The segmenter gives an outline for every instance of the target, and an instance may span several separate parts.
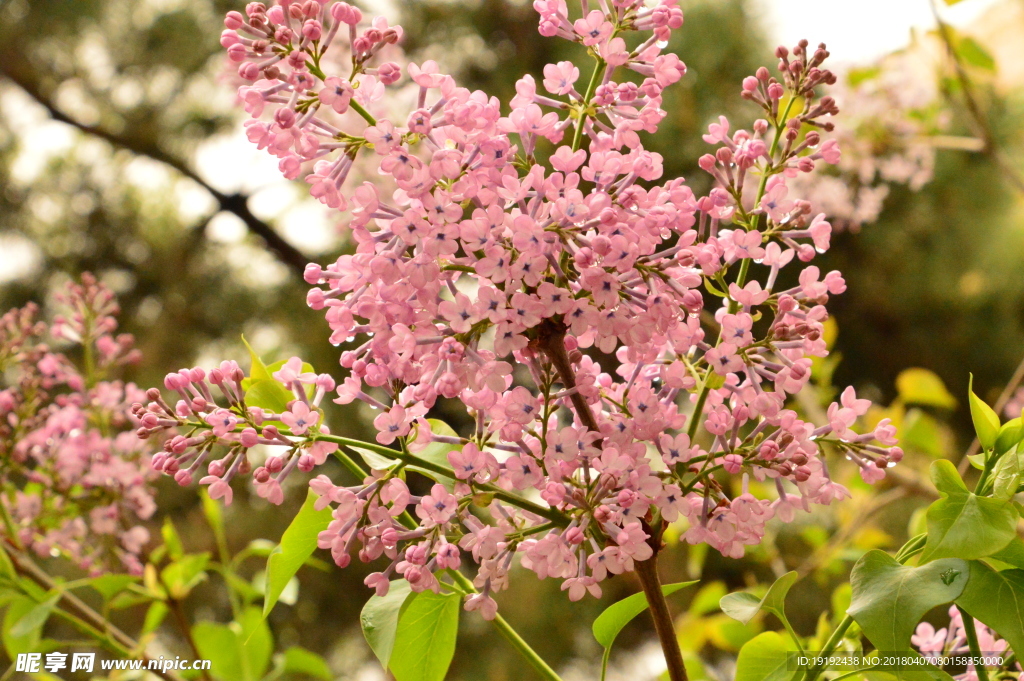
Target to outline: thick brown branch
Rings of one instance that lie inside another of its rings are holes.
[[[544,353],[552,363],[565,389],[572,390],[576,388],[575,374],[565,349],[564,341],[567,329],[564,324],[550,319],[545,319],[539,327],[535,346]],[[599,427],[591,409],[584,396],[578,392],[573,392],[570,397],[572,404],[581,423],[593,432],[599,432]]]
[[[649,560],[635,563],[635,569],[646,597],[658,637],[665,656],[670,681],[687,681],[688,677],[674,626],[674,621],[669,610],[658,575],[657,550]]]
[[[27,74],[28,69],[19,69],[13,59],[4,54],[0,58],[0,73],[23,90],[28,95],[47,110],[52,119],[71,126],[82,132],[104,140],[113,146],[162,163],[198,184],[214,197],[221,210],[232,213],[241,219],[251,233],[262,239],[266,246],[284,264],[301,276],[309,259],[277,233],[271,226],[254,215],[248,207],[248,196],[238,193],[226,194],[216,189],[204,180],[182,160],[151,143],[116,134],[99,126],[85,124],[62,112],[44,93],[37,82]]]
[[[634,561],[635,569],[647,598],[649,607],[666,661],[671,681],[688,681],[672,618],[658,578],[657,557],[661,547],[661,523],[657,530],[644,521],[643,526],[649,537],[648,541],[654,553],[645,561]],[[547,319],[538,327],[538,335],[534,342],[535,348],[544,353],[554,366],[565,389],[572,390],[577,387],[574,371],[565,348],[566,327],[563,322]],[[587,429],[596,433],[600,432],[597,421],[584,396],[578,392],[573,392],[570,398],[579,420]]]

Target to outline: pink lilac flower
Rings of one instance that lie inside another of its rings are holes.
[[[617,0],[611,13],[585,7],[573,21],[563,0],[536,0],[540,34],[573,42],[597,59],[594,87],[578,93],[579,68],[568,60],[544,67],[543,95],[532,76],[520,78],[510,103],[460,86],[433,61],[405,66],[410,103],[391,112],[383,101],[397,79],[381,62],[403,34],[379,18],[365,25],[359,12],[343,2],[306,3],[334,51],[347,35],[352,72],[342,80],[311,67],[314,47],[275,19],[277,11],[256,3],[225,23],[229,57],[239,64],[250,139],[307,181],[313,195],[346,215],[353,252],[305,271],[309,306],[324,312],[344,373],[335,402],[361,402],[375,411],[376,443],[357,443],[321,424],[317,404],[329,388],[293,358],[274,377],[296,400],[272,410],[247,403],[238,365],[223,364],[217,377],[194,367],[168,376],[165,386],[181,398],[174,407],[155,400],[137,406],[143,435],[181,428],[154,465],[168,474],[207,465],[210,475],[199,480],[221,495],[236,475],[250,473],[260,495],[278,504],[286,475],[313,470],[342,445],[374,450],[360,483],[345,488],[316,476],[311,486],[334,519],[317,541],[343,567],[353,559],[388,561],[366,584],[382,594],[390,577],[406,579],[414,590],[440,589],[436,573],[464,552],[479,564],[468,608],[493,618],[514,559],[543,578],[557,578],[572,599],[600,594],[600,582],[652,557],[659,544],[650,529],[678,519],[686,542],[706,544],[734,558],[764,539],[765,524],[848,496],[824,463],[822,443],[849,457],[871,481],[902,457],[889,426],[861,433],[865,402],[850,391],[828,409],[827,423],[812,423],[786,405],[810,381],[812,361],[829,354],[823,337],[829,297],[846,289],[841,274],[805,265],[829,247],[830,226],[790,184],[839,152],[825,139],[839,108],[822,90],[835,82],[824,46],[779,48],[777,77],[764,67],[743,81],[741,94],[761,107],[763,118],[742,130],[719,118],[704,140],[714,148],[699,161],[716,186],[700,197],[680,178],[664,178],[664,159],[642,145],[664,117],[663,92],[687,73],[677,55],[662,52],[684,17],[675,0]],[[466,406],[468,428],[457,434],[426,417],[445,398]],[[429,494],[415,498],[399,480],[406,465],[436,477]],[[252,469],[246,453],[257,443],[279,452]],[[381,178],[373,184],[347,180],[357,160]],[[746,482],[772,480],[778,496],[755,498]],[[792,288],[778,286],[778,273],[784,267],[799,268]],[[778,107],[787,95],[807,103],[788,112]],[[742,494],[731,492],[728,476],[743,476]],[[345,81],[355,90],[345,110],[334,105],[347,95]],[[238,424],[216,415],[217,409],[231,410]],[[227,453],[207,464],[214,447]]]

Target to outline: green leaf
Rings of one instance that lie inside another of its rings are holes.
[[[999,418],[993,409],[973,393],[973,374],[970,379],[969,392],[970,411],[975,430],[979,441],[985,450],[990,450],[994,447],[1000,426]]]
[[[88,584],[101,595],[104,601],[108,601],[116,595],[122,592],[132,584],[138,581],[137,577],[131,575],[119,574],[111,574],[93,578]]]
[[[154,601],[147,610],[142,630],[143,634],[152,633],[158,629],[169,612],[169,608],[164,601]]]
[[[161,580],[171,597],[180,600],[188,596],[192,589],[207,578],[206,571],[209,560],[209,553],[204,553],[198,554],[188,554],[164,568],[161,572]]]
[[[454,655],[462,598],[457,594],[436,594],[431,591],[424,591],[412,595],[403,605],[399,618],[394,649],[401,651],[400,655],[391,657],[390,670],[397,681],[443,681]]]
[[[295,399],[295,395],[275,379],[262,379],[253,381],[246,390],[244,398],[247,406],[253,406],[263,408],[278,414],[288,410],[287,403]]]
[[[207,489],[203,488],[201,492],[202,509],[207,522],[213,531],[218,542],[222,544],[225,543],[225,533],[222,508],[218,502],[210,497]]]
[[[271,375],[266,366],[248,343],[243,334],[241,339],[246,348],[249,352],[251,361],[251,366],[248,380],[255,381],[271,379]]]
[[[994,59],[990,53],[979,43],[971,37],[963,37],[959,42],[957,46],[957,52],[962,59],[969,64],[987,71],[994,72],[996,69],[996,64]]]
[[[737,592],[728,594],[721,599],[720,604],[721,610],[730,617],[744,624],[749,623],[758,612],[763,609],[773,614],[782,621],[787,621],[785,613],[785,599],[791,587],[798,579],[798,572],[792,571],[787,573],[774,582],[763,597],[759,599],[754,595],[748,592]]]
[[[954,465],[949,461],[944,459],[933,462],[930,467],[930,477],[937,490],[941,493],[947,495],[955,495],[963,493],[968,493],[969,491]]]
[[[374,451],[359,447],[348,445],[344,445],[349,449],[356,452],[363,459],[364,463],[373,470],[382,471],[386,471],[392,469],[400,463],[398,459],[390,459]]]
[[[1024,542],[1019,537],[1015,537],[1006,547],[990,555],[989,558],[1003,562],[1018,568],[1024,568]]]
[[[929,507],[926,515],[928,538],[921,557],[921,563],[939,558],[950,557],[969,559],[982,558],[1002,549],[1014,538],[1019,515],[1015,507],[1003,500],[981,497],[952,486],[950,478],[936,475],[936,470],[947,470],[953,466],[943,460],[932,465],[933,479],[945,497],[935,502]],[[947,464],[940,468],[936,464]]]
[[[333,675],[329,667],[322,657],[310,651],[298,646],[292,646],[285,651],[282,657],[282,671],[286,674],[302,674],[327,681],[333,680]]]
[[[642,592],[638,592],[609,606],[596,618],[592,626],[593,633],[599,644],[606,648],[611,647],[619,632],[634,618],[648,608],[647,596]],[[662,593],[667,596],[689,586],[698,583],[696,581],[662,585]]]
[[[411,594],[410,584],[405,579],[390,582],[389,592],[383,597],[374,595],[366,603],[361,611],[360,622],[364,637],[383,667],[387,670],[394,647],[399,618],[402,607]]]
[[[461,451],[463,446],[438,442],[432,442],[422,450],[414,454],[418,457],[447,469],[451,470],[451,465],[448,460],[448,453],[452,451]],[[446,476],[434,471],[412,465],[407,467],[407,470],[415,471],[440,483],[451,490],[455,482],[454,476]],[[433,434],[451,437],[458,437],[457,433],[446,423],[437,419],[428,419]]]
[[[906,651],[910,649],[910,638],[920,620],[931,608],[953,601],[961,594],[968,579],[969,567],[966,561],[954,558],[940,559],[919,567],[903,566],[883,551],[873,550],[865,554],[854,567],[851,576],[852,600],[848,613],[860,626],[866,636],[879,651]]]
[[[971,615],[999,633],[1009,644],[1014,651],[1024,652],[1024,570],[1015,569],[998,572],[980,561],[971,561],[969,579],[962,593],[956,600],[957,604],[962,607]]]
[[[241,654],[237,634],[227,625],[203,620],[192,627],[192,635],[201,656],[211,661],[211,674],[214,678],[224,681],[248,681],[242,669]]]
[[[242,653],[242,661],[249,678],[254,680],[262,678],[268,668],[273,650],[273,637],[260,609],[256,607],[250,607],[245,610],[237,621],[230,625],[236,632]]]
[[[170,517],[165,517],[161,530],[162,535],[167,552],[169,556],[172,560],[178,560],[184,555],[184,551],[182,543],[174,525]]]
[[[50,616],[54,608],[61,597],[61,593],[56,593],[43,602],[37,604],[16,621],[10,629],[10,636],[17,638],[29,637],[34,633],[38,634]]]
[[[243,612],[237,621],[227,625],[204,621],[193,626],[192,633],[202,658],[211,660],[211,674],[222,681],[256,681],[262,678],[268,668],[272,652],[273,639],[259,609],[249,608]]]
[[[955,408],[957,403],[955,398],[946,388],[940,377],[932,371],[922,368],[910,368],[901,372],[897,377],[895,383],[899,396],[904,403],[951,409]]]
[[[33,652],[39,652],[38,647],[41,636],[42,622],[33,630],[18,635],[13,631],[16,625],[40,604],[28,597],[20,597],[11,601],[4,615],[3,623],[0,633],[9,658],[14,659],[18,653]]]
[[[267,596],[264,602],[263,613],[264,618],[271,611],[291,579],[316,549],[318,534],[326,529],[331,520],[332,509],[328,507],[318,511],[313,508],[318,497],[310,490],[302,507],[282,536],[281,541],[268,558],[267,567]]]
[[[1018,452],[1015,445],[998,459],[993,470],[993,497],[1002,500],[1009,500],[1014,496],[1021,481],[1021,476],[1024,471],[1024,452]]]
[[[1000,453],[1007,452],[1010,448],[1016,445],[1021,440],[1022,430],[1022,419],[1018,417],[1003,424],[998,431],[995,446],[995,452]]]
[[[794,643],[787,637],[782,637],[778,633],[769,631],[760,634],[749,641],[740,649],[736,664],[735,681],[789,681],[794,675],[795,670],[790,668],[790,655],[796,651]]]

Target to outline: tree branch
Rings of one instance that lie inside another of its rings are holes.
[[[113,146],[156,161],[168,166],[199,185],[218,202],[220,210],[232,213],[242,220],[250,232],[260,238],[274,255],[293,272],[301,276],[309,259],[277,233],[271,226],[254,215],[248,207],[248,196],[240,193],[226,194],[216,189],[204,180],[181,159],[165,151],[154,144],[116,134],[99,126],[87,125],[63,112],[44,94],[37,81],[29,76],[27,67],[21,70],[8,52],[0,60],[0,74],[15,84],[39,104],[46,109],[52,119],[71,126],[84,133],[104,140]]]
[[[977,99],[972,81],[955,46],[953,33],[949,26],[940,16],[935,0],[931,0],[931,8],[938,27],[938,33],[952,61],[962,91],[965,106],[975,127],[975,134],[981,138],[984,144],[982,152],[990,157],[1004,173],[1008,181],[1019,191],[1024,193],[1024,176],[1017,167],[1013,165],[999,147],[992,131],[991,126]]]

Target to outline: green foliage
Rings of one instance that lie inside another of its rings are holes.
[[[402,606],[395,638],[395,649],[401,651],[400,655],[391,657],[389,668],[397,681],[444,681],[454,655],[461,603],[460,595],[454,593],[436,594],[431,591],[424,591],[411,595]]]
[[[302,675],[326,681],[330,681],[334,678],[329,667],[322,657],[304,648],[297,646],[291,646],[281,654],[277,656],[275,661],[282,674],[289,675]]]
[[[403,605],[411,593],[410,585],[405,579],[391,582],[388,593],[382,597],[374,595],[365,604],[359,617],[364,637],[383,667],[388,668],[395,643],[400,613]]]
[[[915,404],[946,409],[952,409],[956,407],[957,401],[953,395],[949,392],[940,377],[932,371],[922,368],[909,368],[901,372],[896,378],[895,385],[901,399],[908,404]]]
[[[910,651],[910,638],[918,622],[933,607],[954,601],[963,591],[969,575],[969,567],[966,561],[956,558],[939,559],[919,567],[904,566],[881,550],[873,550],[864,555],[856,564],[851,575],[852,599],[848,612],[879,651]]]
[[[1003,637],[1014,651],[1024,651],[1024,570],[1018,569],[1007,570],[999,572],[979,561],[970,561],[969,577],[961,595],[956,599],[956,603],[972,616],[989,626]]]
[[[769,631],[760,634],[746,643],[740,651],[737,659],[735,681],[788,681],[793,678],[794,672],[790,665],[790,656],[796,652],[795,643],[777,633]]]
[[[721,599],[720,604],[721,610],[726,614],[744,624],[749,623],[759,611],[764,610],[773,614],[784,622],[788,621],[785,614],[785,599],[791,587],[798,580],[798,572],[792,571],[787,573],[774,582],[763,597],[759,599],[751,593],[745,592],[736,592],[728,594]]]
[[[992,554],[1006,546],[1015,535],[1019,514],[1016,508],[1002,500],[978,496],[967,489],[951,464],[945,460],[934,462],[932,466],[932,478],[943,497],[931,505],[927,512],[928,539],[921,558],[922,562],[940,558],[955,557],[966,559],[981,558]]]
[[[267,561],[265,599],[263,609],[263,617],[269,614],[292,578],[317,548],[317,535],[326,529],[331,520],[331,511],[329,507],[318,511],[313,507],[318,497],[310,491],[305,502],[283,535],[280,543],[271,553]]]
[[[237,620],[229,624],[202,621],[192,627],[192,635],[202,657],[211,661],[211,674],[219,681],[257,681],[263,677],[269,665],[273,648],[273,639],[259,608],[247,608]]]
[[[993,409],[976,395],[973,391],[973,374],[970,379],[969,396],[970,411],[976,434],[979,441],[985,450],[993,450],[1000,427],[1000,422],[998,416]]]
[[[638,615],[646,610],[648,606],[646,595],[642,592],[638,592],[615,603],[604,610],[595,620],[592,626],[593,635],[600,645],[606,649],[611,647],[621,630]],[[662,593],[667,596],[687,587],[697,583],[696,581],[662,585]]]

